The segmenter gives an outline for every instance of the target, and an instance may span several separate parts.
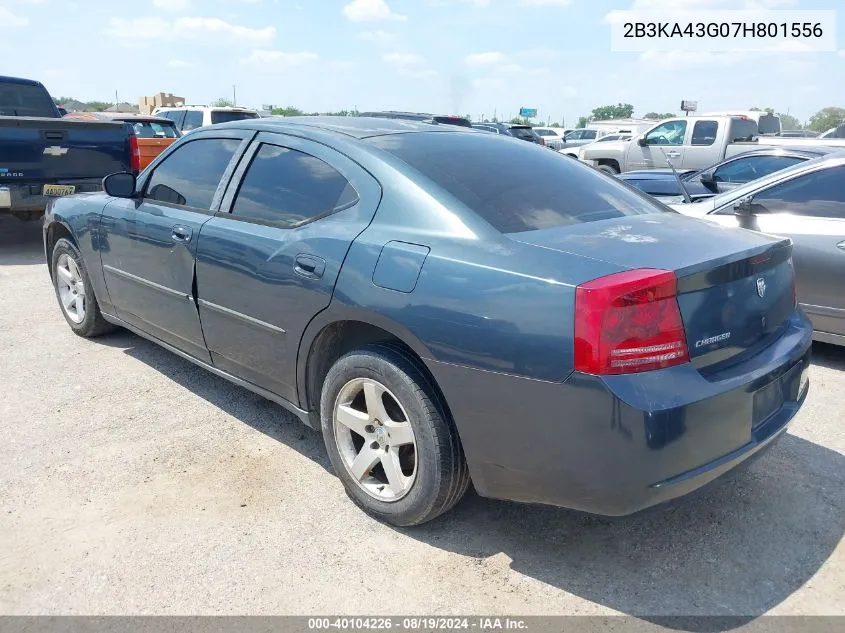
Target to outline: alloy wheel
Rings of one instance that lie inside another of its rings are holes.
[[[417,472],[417,454],[415,437],[410,421],[397,397],[383,384],[368,378],[357,378],[350,381],[341,389],[335,402],[333,417],[334,435],[339,454],[347,471],[360,488],[372,497],[382,501],[393,502],[403,498],[412,488]]]
[[[60,301],[63,309],[68,318],[75,323],[79,324],[83,322],[86,308],[85,301],[85,288],[81,272],[75,260],[66,253],[62,253],[58,259],[56,269],[56,280]]]

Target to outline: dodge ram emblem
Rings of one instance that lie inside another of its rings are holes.
[[[764,278],[759,278],[756,282],[757,292],[760,298],[764,298],[766,291],[766,283]]]

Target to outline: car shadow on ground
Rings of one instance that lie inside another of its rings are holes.
[[[296,450],[328,471],[333,472],[320,434],[301,423],[297,417],[279,405],[217,376],[206,370],[147,340],[125,330],[119,331],[96,339],[96,344],[103,344],[121,349],[129,356],[144,363],[231,416],[273,439]]]
[[[817,573],[845,535],[845,456],[788,433],[765,455],[742,474],[699,495],[658,510],[626,518],[608,519],[550,507],[526,505],[483,499],[471,490],[463,501],[448,514],[428,524],[396,531],[429,545],[475,559],[482,581],[503,583],[490,559],[506,556],[511,570],[606,607],[669,628],[692,631],[716,631],[737,627],[755,619],[784,601]],[[320,436],[278,406],[228,382],[131,333],[120,332],[97,340],[115,346],[255,429],[292,448],[332,472]],[[816,359],[832,358],[839,364],[838,351],[823,349]],[[695,616],[729,616],[727,620]]]
[[[813,342],[812,363],[825,368],[845,371],[845,347],[825,343]]]
[[[0,266],[7,265],[18,265],[45,264],[45,258],[42,241],[42,225],[40,221],[23,222],[13,217],[5,216],[0,216]]]

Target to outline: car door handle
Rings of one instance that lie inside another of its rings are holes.
[[[843,241],[839,243],[838,242],[837,247],[838,249],[845,251],[845,241]]]
[[[671,158],[675,158],[680,157],[680,152],[675,151],[671,151],[666,153],[667,157]]]
[[[294,263],[294,272],[304,277],[315,279],[321,278],[325,270],[325,261],[321,258],[311,255],[301,254],[296,256]]]
[[[192,230],[188,227],[177,225],[172,228],[171,236],[174,241],[185,242],[190,242],[192,235]]]

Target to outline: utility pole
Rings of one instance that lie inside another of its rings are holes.
[[[119,101],[118,96],[118,92],[119,91],[115,90],[115,106],[117,111],[119,111],[119,106],[118,108]]]
[[[236,90],[236,88],[237,86],[233,84],[232,86],[233,90],[233,105],[237,105]]]

